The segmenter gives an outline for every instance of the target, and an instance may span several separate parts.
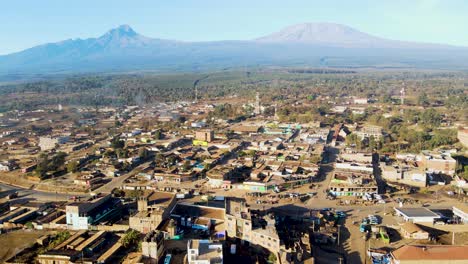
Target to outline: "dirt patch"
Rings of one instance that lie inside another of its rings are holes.
[[[15,231],[0,235],[0,262],[4,263],[3,262],[12,257],[16,253],[23,249],[28,247],[35,243],[36,239],[42,236],[47,233],[46,231],[28,230],[19,230]]]

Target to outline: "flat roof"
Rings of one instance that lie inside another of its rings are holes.
[[[461,246],[447,245],[406,245],[394,250],[391,254],[398,260],[431,260],[435,261],[437,260],[441,261],[456,260],[464,260],[468,259],[468,246],[466,245]]]
[[[183,216],[200,217],[220,220],[224,220],[225,210],[224,208],[219,208],[204,206],[184,204],[178,203],[170,214]]]
[[[439,215],[426,208],[395,208],[395,210],[409,218],[417,217],[421,217],[436,218],[440,217]]]

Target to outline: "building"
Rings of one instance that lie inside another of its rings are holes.
[[[406,222],[421,223],[433,223],[435,219],[439,218],[441,217],[437,214],[426,208],[420,207],[422,208],[394,208],[397,216],[399,216],[403,218]]]
[[[129,227],[143,233],[148,233],[156,229],[160,225],[163,220],[168,219],[172,210],[176,203],[175,195],[170,193],[160,192],[148,192],[142,196],[138,198],[137,204],[138,208],[138,212],[134,215],[129,218]]]
[[[456,165],[456,159],[452,158],[449,152],[432,153],[426,152],[422,152],[421,162],[422,166],[427,169],[428,172],[438,173],[442,173],[451,176],[455,175]]]
[[[146,235],[141,245],[142,251],[142,255],[146,258],[153,260],[154,260],[156,264],[163,255],[165,248],[165,244],[164,235],[162,232],[153,230],[147,234]]]
[[[43,151],[54,149],[57,145],[66,143],[69,141],[69,137],[67,136],[61,136],[59,137],[40,137],[39,139],[39,143],[38,145],[41,149]]]
[[[404,237],[409,239],[428,240],[429,238],[429,233],[420,228],[418,225],[411,222],[407,222],[401,226],[401,232],[403,236]]]
[[[227,236],[241,239],[254,245],[263,247],[274,253],[278,253],[279,254],[281,246],[281,242],[275,228],[275,220],[268,217],[261,217],[251,213],[244,199],[239,199],[231,198],[226,200],[226,208],[225,223]]]
[[[354,104],[368,104],[368,99],[366,98],[354,98]]]
[[[82,230],[75,233],[72,233],[70,237],[61,243],[42,253],[37,256],[37,263],[44,264],[55,264],[92,263],[115,263],[117,259],[112,259],[118,251],[123,245],[118,241],[119,237],[110,232],[100,231],[92,233],[87,231]]]
[[[7,161],[5,162],[1,162],[0,165],[0,171],[6,171],[6,172],[14,170],[18,168],[18,165],[13,161]]]
[[[395,250],[390,253],[391,258],[390,261],[391,264],[437,264],[442,263],[459,264],[463,264],[467,263],[468,257],[468,246],[466,245],[461,246],[447,245],[405,245]]]
[[[464,204],[461,205],[453,206],[453,208],[452,208],[454,216],[458,217],[460,219],[460,223],[468,224],[468,205]]]
[[[120,200],[116,199],[112,199],[111,194],[95,197],[90,200],[86,201],[74,202],[66,206],[66,223],[68,229],[77,230],[86,230],[92,225],[94,225],[117,213],[120,204]]]
[[[211,130],[200,130],[195,132],[195,139],[201,141],[208,142],[212,142],[214,139],[214,132]]]
[[[362,139],[367,138],[373,137],[376,140],[381,139],[379,138],[383,137],[383,128],[379,126],[371,125],[365,125],[358,130],[354,132],[358,137]]]
[[[225,208],[220,208],[207,206],[197,205],[182,203],[178,203],[174,208],[171,213],[171,217],[175,223],[179,226],[186,227],[199,230],[208,231],[213,229],[217,226],[223,224],[225,217]]]
[[[360,197],[366,194],[378,193],[378,187],[376,182],[371,173],[354,172],[344,171],[335,171],[332,179],[330,182],[329,187],[330,193],[337,197],[342,196],[355,196]]]
[[[381,163],[380,166],[382,173],[382,178],[390,182],[399,183],[411,186],[418,187],[427,187],[427,174],[423,168],[419,167],[410,166],[403,163],[399,164],[389,165],[384,164],[386,163]]]
[[[187,244],[187,258],[188,264],[223,264],[223,248],[221,243],[217,243],[211,242],[207,240],[198,240],[190,239]]]

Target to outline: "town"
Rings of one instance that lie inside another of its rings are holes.
[[[247,91],[243,94],[210,96],[208,88],[199,84],[186,100],[162,101],[141,104],[101,105],[51,103],[7,109],[0,116],[0,260],[4,263],[240,263],[435,263],[465,263],[468,258],[468,206],[466,199],[468,188],[468,125],[466,118],[467,83],[461,83],[460,93],[439,101],[437,86],[427,90],[414,88],[411,81],[391,83],[392,92],[382,95],[366,91],[354,93],[349,82],[343,92],[334,95],[328,86],[343,87],[329,81],[320,80],[303,93],[288,89],[299,81],[291,80],[276,85],[274,79],[265,86],[279,85],[280,96],[263,89]],[[39,91],[25,92],[27,98],[42,97]],[[13,102],[18,94],[11,93],[8,100]]]

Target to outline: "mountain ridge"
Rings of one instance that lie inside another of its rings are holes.
[[[344,65],[342,66],[401,64],[412,67],[425,61],[432,61],[443,66],[451,62],[447,58],[464,59],[468,56],[458,56],[457,53],[468,54],[468,48],[445,45],[390,40],[374,36],[344,25],[332,23],[303,23],[286,27],[274,33],[252,40],[211,41],[191,42],[154,38],[148,37],[140,34],[127,24],[109,30],[102,35],[94,38],[72,39],[40,45],[18,52],[0,56],[0,74],[62,72],[66,71],[75,72],[150,69],[183,69],[194,70],[204,67],[230,67],[242,65],[282,65],[301,64],[313,66],[327,66]],[[327,59],[328,64],[324,64],[324,58],[336,58],[333,60]],[[468,63],[456,62],[467,67]]]

